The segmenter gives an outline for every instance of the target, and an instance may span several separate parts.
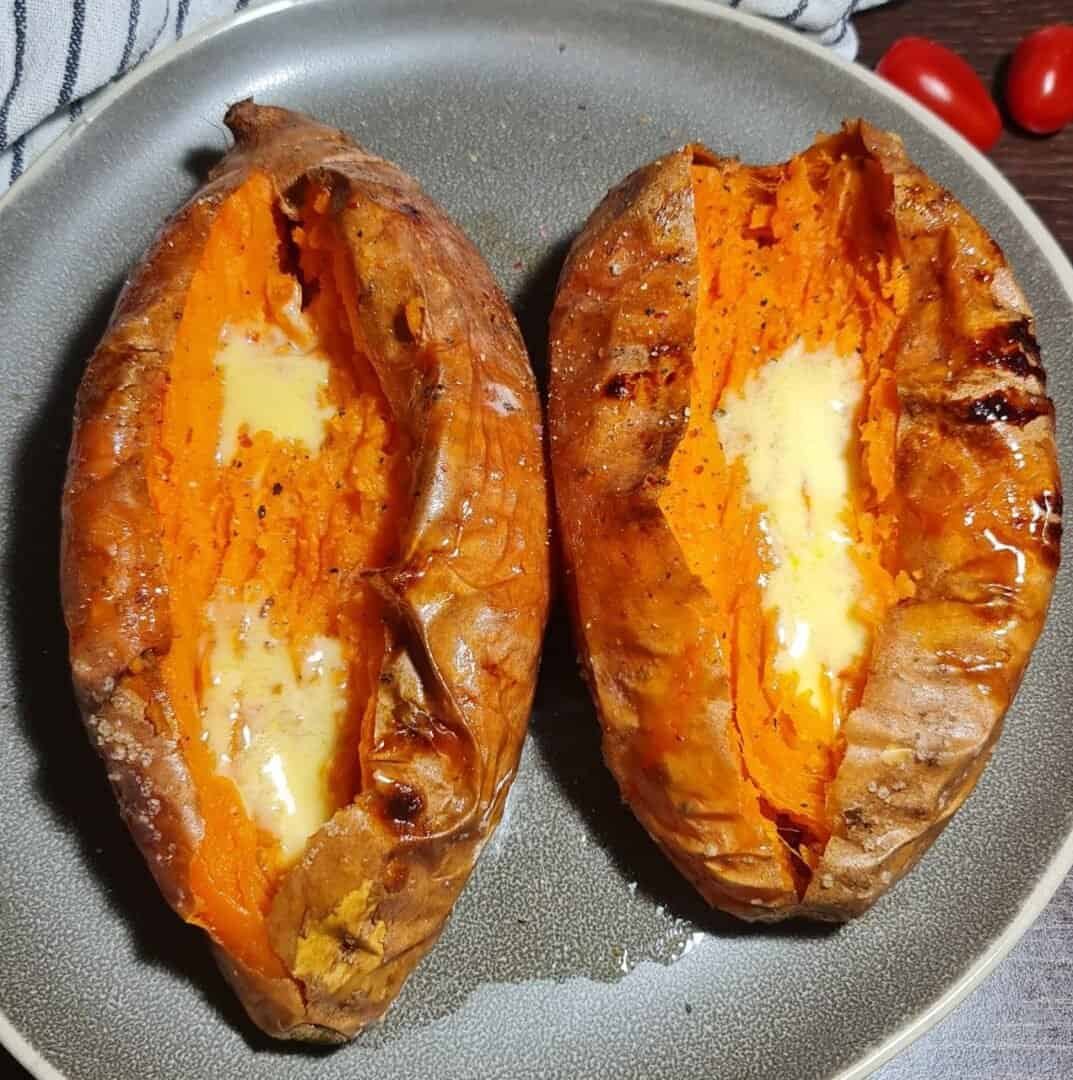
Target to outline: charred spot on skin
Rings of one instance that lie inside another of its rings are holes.
[[[384,807],[386,815],[391,821],[401,825],[413,825],[424,810],[425,802],[421,793],[411,785],[397,782],[391,786],[390,792],[384,796]]]
[[[999,422],[1012,424],[1022,427],[1039,417],[1053,415],[1053,405],[1048,398],[1036,395],[1024,394],[1011,390],[1000,390],[971,401],[964,409],[964,421],[971,424],[990,424]]]
[[[604,391],[605,396],[612,399],[625,400],[631,396],[631,384],[628,374],[620,373],[615,375],[605,384]]]
[[[400,307],[396,313],[393,322],[393,331],[396,338],[403,343],[412,344],[415,339],[411,332],[406,319],[405,307]]]
[[[400,203],[399,209],[401,213],[413,220],[419,220],[423,217],[421,211],[410,202]]]
[[[345,960],[349,960],[358,952],[363,948],[358,938],[349,933],[344,931],[339,939],[339,952],[341,957]]]
[[[907,396],[901,400],[905,415],[911,419],[936,417],[944,436],[956,437],[959,428],[963,430],[966,425],[973,428],[988,428],[1000,422],[1022,427],[1042,416],[1053,416],[1054,405],[1047,396],[1020,391],[1012,388],[998,390],[978,398],[938,400],[922,396]]]
[[[643,388],[657,386],[661,383],[667,385],[674,381],[674,373],[669,371],[642,370],[629,372],[620,372],[614,375],[603,385],[603,395],[608,399],[622,401],[635,401],[642,394]],[[656,353],[653,360],[670,353]],[[653,346],[653,348],[665,348],[669,350],[675,346]]]
[[[1041,363],[1039,347],[1028,320],[1023,320],[994,327],[977,343],[974,359],[976,363],[992,368],[998,368],[1022,378],[1034,377],[1044,385],[1046,381],[1046,375]]]

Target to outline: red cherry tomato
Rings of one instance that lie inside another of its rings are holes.
[[[1006,80],[1006,98],[1011,114],[1021,127],[1035,134],[1052,134],[1073,121],[1073,25],[1055,25],[1035,31],[1023,39],[1015,51]]]
[[[895,42],[879,62],[876,69],[878,73],[932,110],[981,150],[989,150],[1001,133],[1001,117],[985,86],[972,68],[960,56],[936,42],[921,37],[905,37]]]

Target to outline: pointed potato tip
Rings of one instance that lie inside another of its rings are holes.
[[[231,104],[225,113],[224,122],[231,132],[236,142],[240,146],[254,144],[267,134],[294,123],[296,116],[293,112],[279,107],[257,105],[252,97]]]

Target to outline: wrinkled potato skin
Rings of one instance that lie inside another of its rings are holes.
[[[347,236],[360,297],[359,326],[396,422],[409,440],[414,488],[396,563],[370,575],[385,601],[386,656],[378,690],[371,785],[312,837],[302,857],[282,875],[268,915],[270,941],[292,978],[266,979],[217,949],[220,965],[256,1022],[272,1036],[341,1042],[384,1013],[407,975],[434,942],[499,816],[516,769],[531,702],[549,596],[546,505],[538,398],[528,359],[513,316],[478,252],[408,175],[334,131],[296,114],[247,102],[232,106],[225,119],[237,142],[193,199],[169,221],[126,287],[80,389],[63,503],[62,591],[77,696],[91,737],[103,758],[125,819],[168,901],[184,917],[193,913],[188,864],[202,837],[197,799],[174,725],[158,731],[148,717],[145,699],[126,686],[133,666],[170,716],[157,664],[170,643],[169,602],[159,525],[147,487],[148,454],[162,409],[168,363],[189,286],[217,211],[254,168],[270,176],[286,213],[294,215],[305,179],[327,185]],[[399,328],[402,305],[416,295],[424,301],[425,317],[416,336]],[[331,922],[342,904],[346,926]]]
[[[889,180],[891,223],[912,274],[910,306],[897,338],[895,367],[900,403],[896,456],[899,491],[933,483],[930,447],[940,438],[962,439],[975,455],[1011,454],[998,425],[965,420],[965,404],[1000,392],[1029,418],[1011,430],[1052,491],[1034,535],[1023,534],[1024,582],[1007,615],[1009,632],[997,636],[995,607],[966,600],[971,568],[946,566],[936,549],[913,552],[924,573],[913,598],[892,608],[876,636],[862,701],[843,726],[847,750],[827,797],[833,834],[803,897],[763,834],[740,813],[746,796],[721,653],[702,616],[711,599],[687,566],[658,502],[672,456],[687,426],[698,277],[690,162],[713,160],[702,147],[688,146],[635,172],[605,198],[576,239],[562,272],[551,322],[550,457],[576,635],[602,726],[605,757],[634,813],[677,867],[711,904],[746,919],[777,920],[796,915],[839,922],[862,913],[917,861],[970,792],[986,763],[1043,622],[1059,557],[1061,502],[1053,419],[1028,308],[998,247],[958,203],[909,161],[899,140],[862,122],[846,126]],[[676,694],[674,661],[693,642],[715,659],[690,690],[689,707],[676,713],[681,739],[655,763],[644,757],[642,734]],[[942,659],[971,654],[986,677]]]

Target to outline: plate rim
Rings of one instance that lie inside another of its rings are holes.
[[[929,110],[861,64],[845,59],[786,25],[710,0],[619,0],[623,3],[685,11],[712,20],[738,24],[836,68],[904,109],[959,156],[987,185],[1022,225],[1055,274],[1073,308],[1073,265],[1061,245],[1033,208],[993,162]],[[1073,833],[1072,829],[1024,900],[1020,909],[963,975],[928,1006],[830,1080],[862,1080],[913,1043],[964,1001],[994,970],[1037,919],[1073,867]],[[165,65],[210,40],[237,27],[294,8],[333,4],[339,0],[266,0],[251,7],[211,19],[186,36],[156,53],[118,82],[99,90],[97,99],[76,122],[63,130],[0,198],[0,225],[16,204],[108,108]],[[0,1008],[0,1044],[37,1080],[70,1080],[29,1041]]]

